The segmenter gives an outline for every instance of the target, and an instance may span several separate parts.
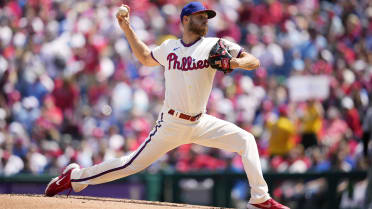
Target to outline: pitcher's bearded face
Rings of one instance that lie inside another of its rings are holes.
[[[202,13],[198,14],[195,14],[190,16],[189,29],[192,32],[200,36],[204,36],[206,35],[208,31],[208,27],[207,25],[208,21],[208,17],[206,13]]]

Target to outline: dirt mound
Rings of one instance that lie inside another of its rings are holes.
[[[65,196],[45,197],[41,195],[7,194],[0,194],[1,208],[6,209],[22,209],[26,208],[35,209],[67,209],[65,208],[74,209],[102,209],[106,208],[113,209],[177,209],[184,209],[182,208],[190,209],[194,209],[198,208],[203,209],[217,209],[217,207],[210,207],[191,205],[160,202],[145,201],[139,200],[118,199],[112,198],[102,198],[82,196],[71,196],[67,197]]]

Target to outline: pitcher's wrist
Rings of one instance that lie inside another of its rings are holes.
[[[231,58],[230,63],[230,68],[234,69],[239,67],[239,64],[237,58]]]

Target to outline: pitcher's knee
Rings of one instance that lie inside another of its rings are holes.
[[[257,145],[255,139],[255,138],[252,134],[248,132],[245,132],[241,134],[242,140],[243,138],[243,143],[241,147],[241,149],[239,153],[241,154],[245,152],[249,149],[253,147],[256,147],[257,149]]]
[[[241,133],[241,137],[243,138],[245,143],[251,144],[252,143],[256,143],[255,138],[253,135],[253,134],[250,133],[245,131],[246,132]]]
[[[244,135],[246,136],[244,137],[248,139],[246,140],[250,140],[255,142],[255,137],[253,136],[254,135],[249,132],[245,132]]]

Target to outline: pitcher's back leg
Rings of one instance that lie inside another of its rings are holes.
[[[128,155],[105,162],[86,168],[74,170],[71,175],[71,185],[75,192],[81,191],[89,185],[104,183],[128,176],[143,170],[167,152],[182,144],[182,140],[177,139],[182,136],[181,131],[175,134],[173,124],[165,122],[163,117],[160,117],[156,125],[147,138],[136,151]]]

